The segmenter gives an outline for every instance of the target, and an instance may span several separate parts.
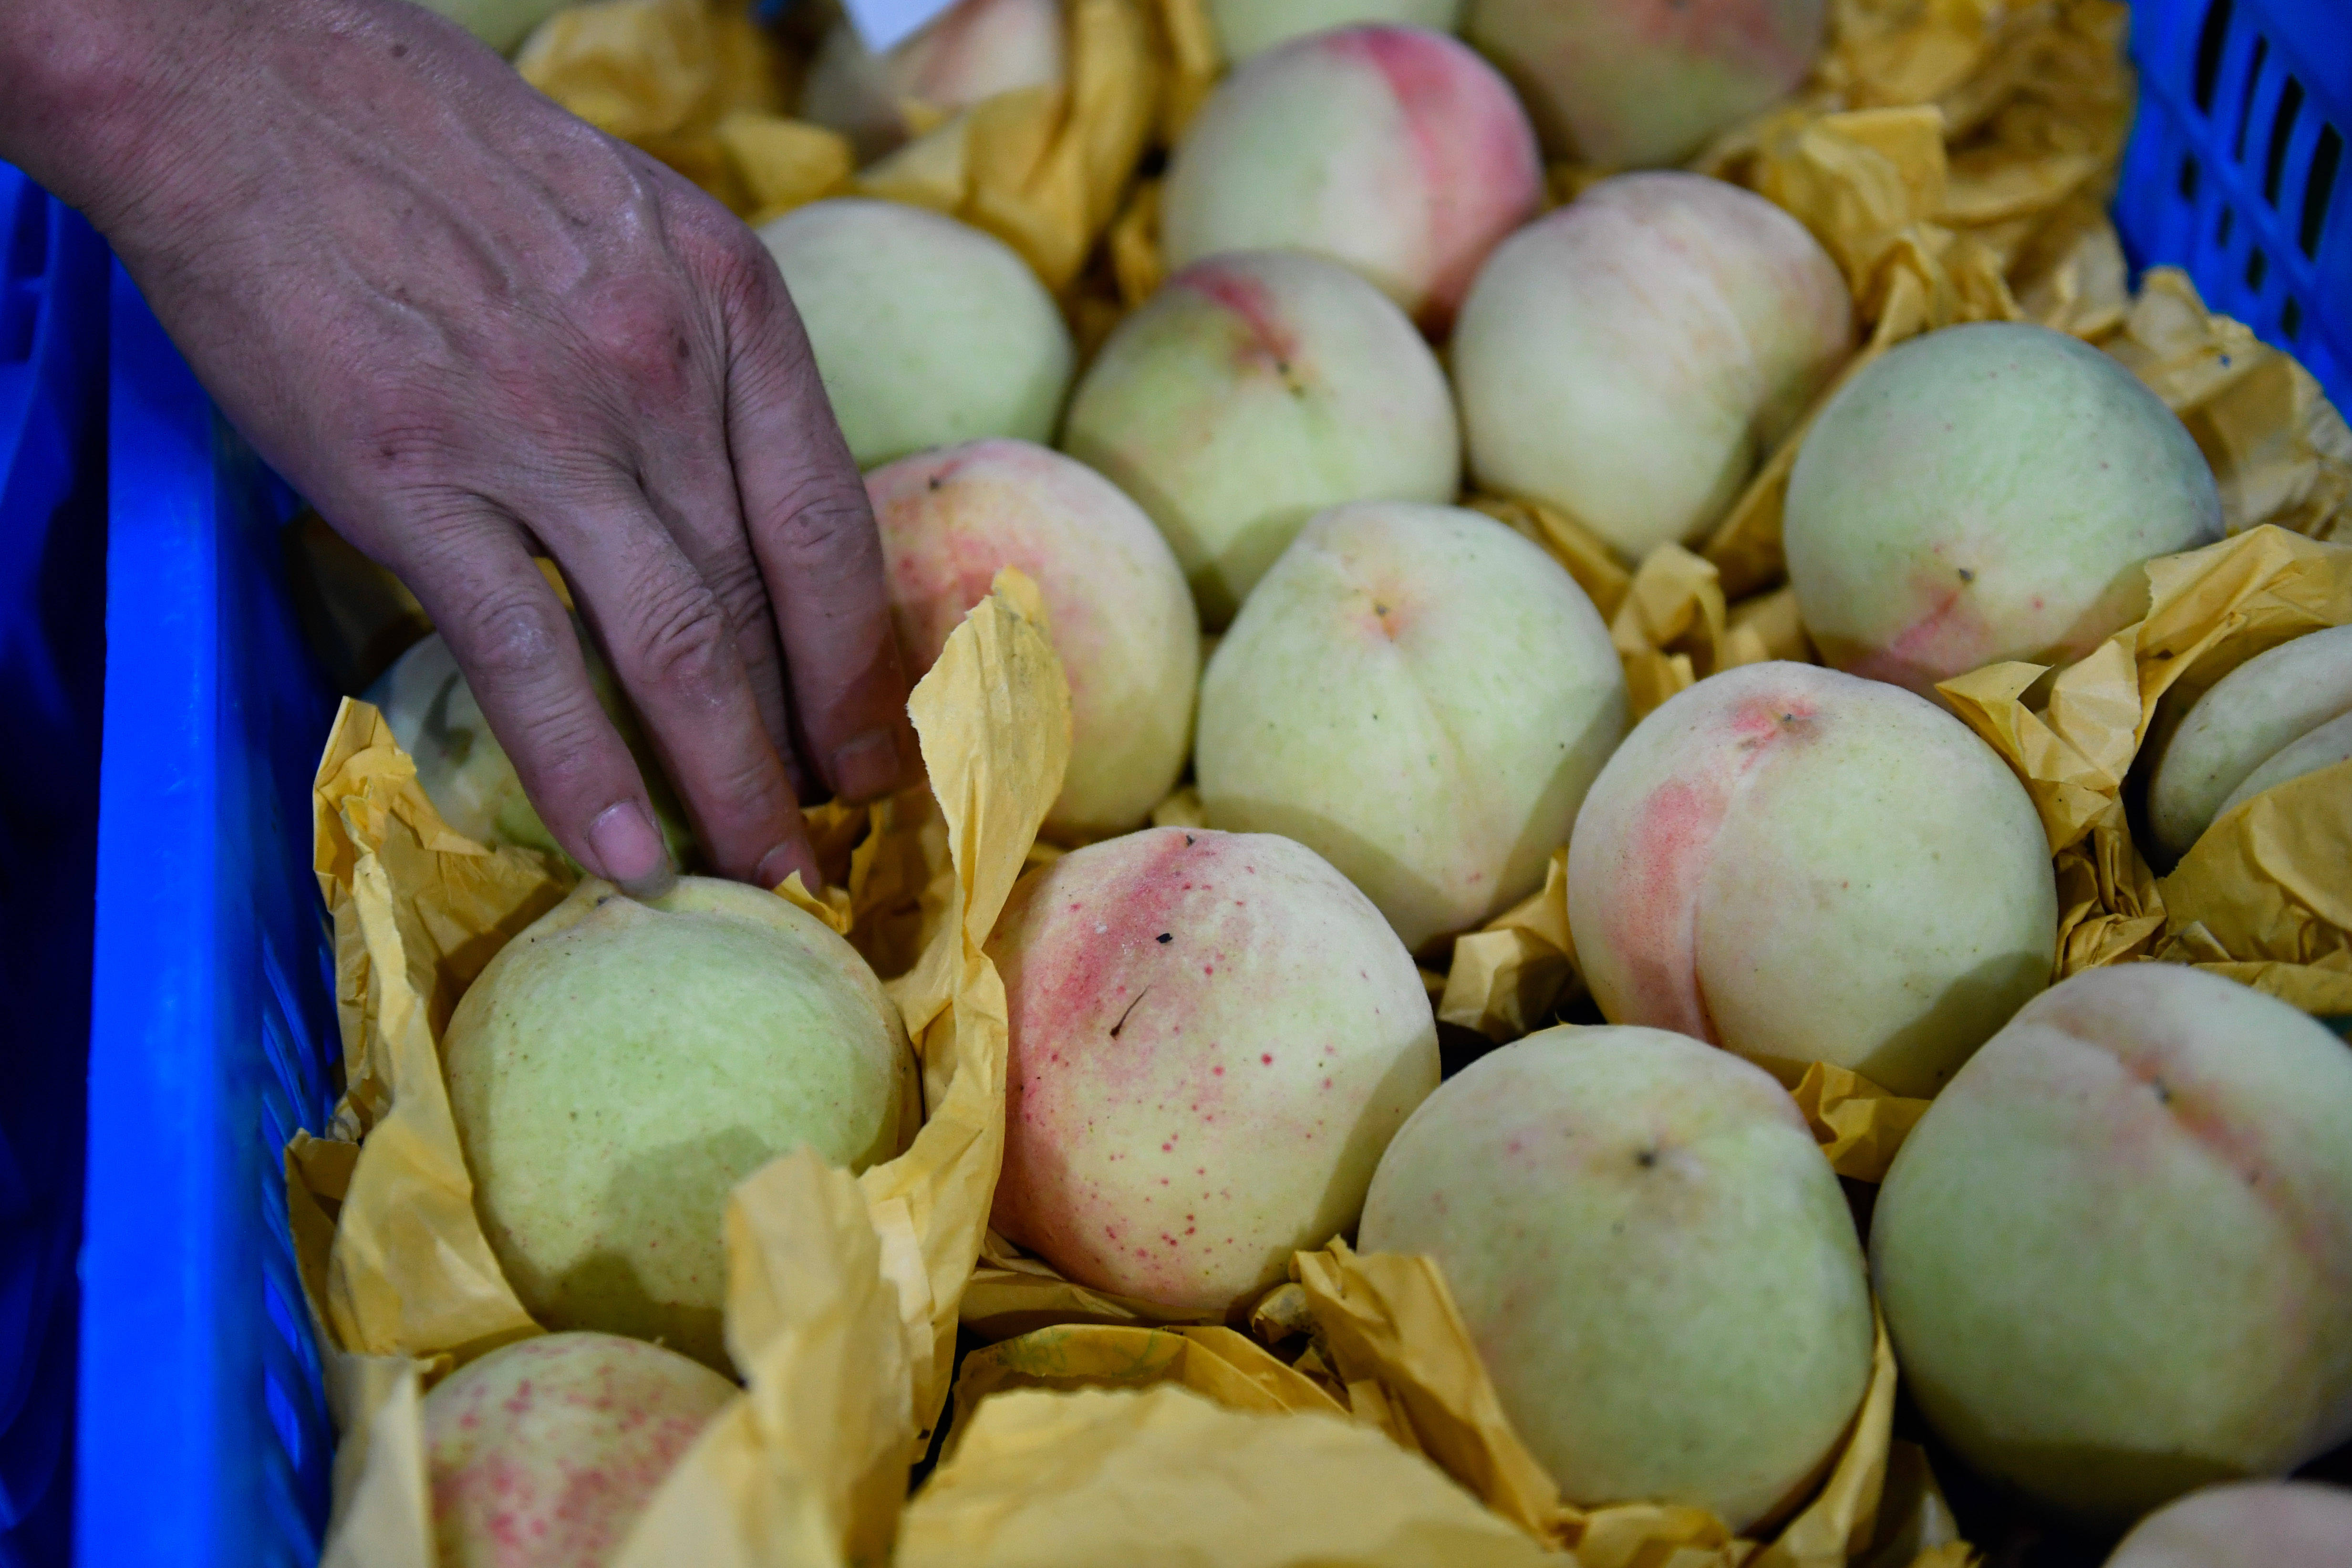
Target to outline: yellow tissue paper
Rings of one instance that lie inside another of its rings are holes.
[[[1432,1466],[1365,1426],[1336,1415],[1232,1409],[1173,1382],[1143,1388],[1013,1389],[982,1402],[956,1447],[907,1510],[898,1559],[899,1568],[1537,1568],[1552,1559],[1534,1541],[1474,1500]]]
[[[888,1549],[911,1460],[945,1403],[960,1292],[978,1254],[1002,1147],[1005,1031],[1002,987],[981,949],[1060,783],[1069,747],[1068,689],[1045,633],[1034,585],[1009,572],[960,627],[911,702],[952,864],[939,938],[889,989],[923,1058],[926,1121],[906,1153],[854,1179],[799,1153],[772,1163],[739,1186],[728,1211],[730,1348],[751,1382],[667,1481],[630,1543],[631,1563],[845,1561]],[[351,1086],[328,1139],[299,1135],[286,1153],[292,1226],[344,1439],[328,1560],[357,1568],[434,1562],[416,1415],[422,1390],[456,1363],[539,1330],[515,1300],[482,1237],[440,1071],[437,1038],[460,993],[498,950],[564,893],[561,868],[518,850],[488,851],[444,826],[374,710],[347,702],[321,763],[317,790],[317,863],[337,928],[338,992]]]

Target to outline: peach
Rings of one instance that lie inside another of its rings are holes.
[[[1360,272],[1433,332],[1444,331],[1486,253],[1538,208],[1544,181],[1533,132],[1507,84],[1471,49],[1444,34],[1411,26],[1366,26],[1301,37],[1256,57],[1233,73],[1203,104],[1172,154],[1161,196],[1162,235],[1169,259],[1178,267],[1223,251],[1298,248],[1340,261]]]
[[[526,1339],[470,1363],[434,1388],[423,1402],[423,1419],[439,1568],[600,1568],[615,1561],[639,1512],[709,1420],[737,1392],[733,1384],[696,1362],[656,1345],[603,1333],[568,1332]]]
[[[1049,441],[1072,375],[1076,351],[1055,300],[1018,254],[992,235],[936,213],[893,202],[836,197],[800,207],[762,226],[759,235],[777,260],[804,327],[828,397],[856,463],[867,468],[930,447],[997,436]]]
[[[1137,827],[1174,786],[1185,761],[1201,658],[1198,616],[1176,558],[1149,518],[1113,485],[1077,461],[1030,443],[1000,438],[910,457],[875,471],[866,482],[882,537],[894,618],[914,677],[928,669],[968,610],[986,595],[1000,566],[1015,566],[1041,585],[1053,642],[1069,684],[1074,712],[1070,766],[1046,826],[1060,837],[1096,837]]]
[[[901,106],[911,100],[950,111],[966,109],[997,94],[1031,87],[1059,86],[1066,76],[1064,30],[1059,0],[960,0],[878,58],[870,53],[852,23],[841,19],[824,33],[802,84],[797,110],[800,116],[851,135],[862,157],[875,157],[904,142],[908,131]]]
[[[1012,1036],[1007,1074],[1007,1142],[991,1223],[1077,1282],[1187,1310],[1219,1311],[1283,1278],[1291,1254],[1352,1227],[1382,1149],[1440,1078],[1434,1020],[1412,960],[1368,900],[1313,852],[1286,838],[1167,827],[1077,849],[1018,885],[988,948],[1004,980]]]
[[[2217,820],[2260,794],[2303,776],[2352,760],[2352,713],[2347,713],[2316,728],[2281,749],[2252,772],[2224,800],[2216,814]]]
[[[1903,1144],[1875,1204],[1871,1241],[1874,1280],[1907,1386],[1932,1426],[1978,1470],[2081,1521],[2115,1527],[2205,1483],[2284,1472],[2352,1435],[2352,1054],[2323,1026],[2277,999],[2186,966],[2140,963],[2084,972],[2030,1004],[1956,1076]]]
[[[1801,83],[1823,46],[1827,0],[1471,0],[1464,34],[1509,77],[1528,106],[1549,156],[1614,168],[1654,167],[1684,162],[1717,133],[1771,104]]]
[[[856,1170],[895,1153],[919,1103],[902,1026],[872,971],[840,935],[781,897],[734,883],[689,877],[661,900],[643,904],[593,879],[499,951],[459,1000],[442,1043],[449,1098],[487,1238],[521,1303],[540,1323],[658,1339],[715,1368],[728,1365],[720,1322],[727,1282],[721,1223],[729,1192],[770,1159],[806,1143],[831,1163]]]
[[[1342,267],[1307,256],[1266,251],[1218,258],[1181,270],[1115,330],[1075,392],[1062,446],[1139,502],[1166,536],[1189,578],[1206,628],[1222,631],[1256,581],[1315,511],[1351,500],[1452,500],[1460,475],[1459,437],[1447,383],[1435,357],[1391,301]]]
[[[1406,24],[1451,33],[1458,26],[1465,0],[1208,0],[1207,11],[1224,58],[1237,64],[1292,38],[1356,24],[1378,22]]]
[[[2352,625],[2309,633],[2253,657],[2214,684],[2189,710],[2166,743],[2150,784],[2147,803],[2149,823],[2161,847],[2177,858],[2235,802],[2242,784],[2284,748],[2352,710]]]
[[[1721,517],[1768,453],[1851,351],[1852,303],[1839,268],[1799,222],[1751,192],[1694,174],[1654,174],[1610,179],[1504,242],[1477,278],[1463,310],[1451,351],[1473,475],[1481,485],[1563,508],[1632,558],[1670,541],[1695,542]]]
[[[1736,668],[1698,682],[1648,714],[1610,760],[1586,798],[1570,841],[1565,892],[1578,954],[1601,1010],[1611,1021],[1670,1028],[1767,1061],[1831,1061],[1905,1096],[1930,1096],[2018,1007],[2047,985],[2054,960],[2057,901],[2045,837],[2031,798],[1997,756],[1953,716],[1904,690],[1806,665],[1774,662]]]
[[[2352,1491],[2310,1482],[2255,1481],[2206,1488],[2168,1505],[2137,1524],[2107,1561],[2106,1568],[2341,1568],[2352,1549]]]
[[[1833,397],[1808,432],[1793,468],[1785,505],[1784,547],[1801,613],[1817,647],[1836,667],[1932,695],[1935,683],[2000,660],[2070,663],[2147,609],[2145,562],[2210,542],[2222,536],[2221,503],[2210,470],[2186,428],[2153,393],[2113,358],[2062,332],[2022,323],[1986,322],[1948,328],[1899,345],[1860,372]]]
[[[1364,1205],[1363,1249],[1423,1254],[1437,1260],[1514,1427],[1574,1504],[1660,1501],[1710,1508],[1738,1531],[1774,1512],[1815,1478],[1859,1405],[1870,1377],[1874,1330],[1860,1245],[1839,1184],[1790,1096],[1760,1069],[1682,1036],[1641,1026],[1547,1029],[1480,1058],[1431,1096],[1390,1144]]]
[[[1550,853],[1566,840],[1585,791],[1625,731],[1628,708],[1622,666],[1603,622],[1582,590],[1547,552],[1492,518],[1455,508],[1368,501],[1334,509],[1315,518],[1256,587],[1214,655],[1202,685],[1196,769],[1205,819],[1213,827],[1285,834],[1321,854],[1372,899],[1410,949],[1475,924],[1540,887]]]
[[[949,109],[967,108],[998,94],[1028,87],[1059,85],[1065,75],[1064,27],[1059,0],[959,0],[884,56],[887,73],[898,96]]]
[[[445,639],[436,632],[411,646],[371,688],[363,699],[379,708],[397,743],[416,765],[418,784],[447,826],[484,845],[518,847],[564,856],[521,786],[514,766],[489,725]],[[635,757],[673,860],[688,864],[697,850],[695,838],[671,787],[610,671],[575,616],[573,622],[595,693]]]

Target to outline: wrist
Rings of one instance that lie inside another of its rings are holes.
[[[195,0],[0,0],[0,155],[100,222],[128,201],[176,134],[172,128],[204,80],[214,50],[205,36],[237,20],[244,5]]]

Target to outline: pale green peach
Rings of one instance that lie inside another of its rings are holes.
[[[2212,1487],[2192,1493],[2151,1514],[2132,1530],[2107,1562],[2106,1568],[2341,1568],[2352,1552],[2352,1492],[2312,1482],[2258,1481]]]
[[[2000,660],[2070,663],[2147,609],[2147,561],[2211,542],[2221,537],[2221,500],[2206,461],[2179,419],[2117,361],[2062,332],[2022,323],[1988,322],[1951,327],[1896,346],[1843,386],[1806,435],[1790,477],[1782,530],[1788,565],[1804,623],[1822,654],[1836,667],[1932,694],[1935,683]]]
[[[2181,855],[2239,796],[2242,784],[2284,748],[2352,710],[2352,625],[2308,633],[2250,658],[2211,687],[2190,709],[2168,740],[2149,786],[2148,818],[2159,846],[2174,856]]]
[[[1368,25],[1295,38],[1241,66],[1202,106],[1173,153],[1161,195],[1161,232],[1168,258],[1180,266],[1216,254],[1265,248],[1306,250],[1349,265],[1378,286],[1428,331],[1443,332],[1487,252],[1538,209],[1544,174],[1531,127],[1507,84],[1474,51],[1448,36],[1419,27]]]
[[[762,226],[759,235],[777,261],[804,327],[831,405],[860,468],[870,468],[927,447],[996,436],[1050,441],[1073,371],[1075,353],[1067,327],[1051,296],[1021,257],[995,237],[940,215],[894,202],[836,197],[801,207]]]
[[[1733,668],[1700,681],[1647,715],[1611,759],[1587,795],[1570,844],[1566,895],[1579,959],[1601,1009],[1612,1022],[1668,1027],[1764,1060],[1843,1065],[1900,1095],[1928,1096],[2051,977],[2058,907],[2044,832],[2029,795],[1990,749],[1947,712],[1899,689],[1807,665],[1768,663]]]
[[[1432,1095],[1389,1146],[1365,1203],[1361,1249],[1428,1255],[1438,1262],[1515,1429],[1577,1505],[1656,1500],[1711,1509],[1737,1531],[1776,1511],[1816,1477],[1850,1421],[1869,1381],[1874,1331],[1860,1245],[1838,1181],[1788,1092],[1759,1068],[1683,1036],[1646,1027],[1548,1029],[1482,1058]]]
[[[1906,1385],[1935,1429],[1976,1469],[2062,1511],[2112,1528],[2208,1482],[2284,1473],[2352,1435],[2352,1052],[2314,1020],[2246,986],[2183,966],[2142,962],[2085,971],[2026,1006],[1949,1083],[1899,1151],[1874,1208],[1873,1273]]]
[[[1799,85],[1822,47],[1827,5],[1817,0],[1471,0],[1465,35],[1499,66],[1522,92],[1551,157],[1617,168],[1658,166],[1684,162],[1716,134],[1772,103]]]
[[[1434,355],[1391,301],[1344,268],[1304,254],[1261,252],[1215,258],[1181,270],[1115,331],[1076,390],[1063,448],[1108,477],[1155,520],[1185,569],[1206,628],[1222,631],[1255,584],[1314,512],[1354,500],[1452,500],[1460,475],[1459,438],[1449,389]]]
[[[1450,351],[1472,471],[1479,484],[1562,508],[1632,558],[1670,541],[1696,542],[1722,517],[1763,458],[1850,352],[1853,308],[1840,270],[1800,224],[1767,201],[1719,180],[1663,173],[1610,179],[1504,242],[1471,288]]]
[[[522,1304],[541,1324],[656,1338],[716,1368],[729,1365],[720,1329],[727,1279],[721,1224],[728,1193],[768,1161],[805,1143],[832,1163],[856,1170],[896,1153],[919,1107],[909,1051],[896,1013],[865,961],[833,930],[774,894],[729,882],[689,877],[659,901],[641,904],[593,879],[499,951],[459,1001],[443,1042],[448,1092],[487,1238]]]
[[[446,640],[435,632],[413,646],[372,686],[363,699],[379,708],[396,742],[416,764],[418,784],[449,826],[481,844],[521,847],[561,857],[563,853],[529,798],[508,755],[491,730]],[[698,847],[682,809],[610,671],[588,637],[579,637],[593,689],[635,757],[673,860],[689,864]],[[585,634],[575,616],[574,634]]]
[[[1285,834],[1321,854],[1373,900],[1409,948],[1475,925],[1539,888],[1550,853],[1566,842],[1580,803],[1628,723],[1622,665],[1604,624],[1581,588],[1543,550],[1482,513],[1416,503],[1364,501],[1317,517],[1258,584],[1213,658],[1202,688],[1196,771],[1205,817],[1213,827]]]
[[[946,109],[964,109],[995,95],[1024,88],[1058,86],[1066,77],[1064,25],[1059,0],[958,0],[921,29],[889,50],[884,58],[889,80],[899,96]]]
[[[605,1568],[616,1560],[639,1513],[709,1420],[738,1393],[734,1385],[693,1360],[640,1341],[591,1331],[538,1336],[499,1350],[461,1368],[426,1394],[422,1410],[438,1568]]]
[[[878,58],[869,52],[852,24],[839,20],[824,33],[809,62],[795,109],[798,116],[848,134],[863,160],[870,160],[901,145],[909,132],[900,107],[910,100],[948,110],[963,110],[995,95],[1025,88],[1059,86],[1066,79],[1066,40],[1059,0],[960,0]]]
[[[2347,712],[2292,742],[2246,776],[2215,813],[2217,821],[2255,796],[2291,781],[2352,760],[2352,712]]]
[[[1175,784],[1185,761],[1201,661],[1198,617],[1181,570],[1151,521],[1111,483],[1076,460],[1029,442],[992,440],[909,457],[868,475],[867,488],[879,526],[894,617],[913,679],[929,668],[967,611],[986,595],[1000,567],[1014,566],[1039,584],[1052,640],[1069,686],[1074,714],[1070,763],[1047,826],[1066,837],[1094,837],[1138,827]]]
[[[1163,827],[1095,845],[1055,860],[1018,885],[987,948],[1003,978],[1011,1026],[1004,1157],[991,1223],[1080,1283],[1191,1310],[1221,1311],[1283,1278],[1291,1255],[1353,1227],[1381,1150],[1440,1078],[1434,1020],[1413,961],[1369,900],[1311,850],[1277,837]]]
[[[1450,32],[1458,26],[1465,0],[1207,0],[1207,9],[1221,50],[1228,62],[1238,63],[1292,38],[1351,25],[1378,22],[1402,24]]]

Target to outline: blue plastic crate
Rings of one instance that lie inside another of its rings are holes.
[[[2352,408],[2352,0],[2134,0],[2131,49],[2141,77],[2139,110],[2115,203],[2117,224],[2134,265],[2171,264],[2187,268],[2210,308],[2245,321],[2263,338],[2295,353],[2316,375],[2339,408]]]
[[[86,224],[10,168],[0,164],[0,1058],[9,1075],[0,1103],[0,1568],[62,1560],[71,1491],[65,1465],[72,1406],[76,1300],[71,1265],[79,1216],[102,644],[104,247]]]
[[[295,500],[226,428],[128,279],[116,270],[111,311],[107,658],[89,1076],[89,1177],[84,1250],[76,1554],[83,1568],[285,1568],[316,1562],[326,1509],[331,1444],[316,1355],[289,1242],[279,1152],[295,1127],[321,1128],[331,1106],[331,1065],[339,1053],[323,910],[310,866],[310,786],[333,704],[295,629],[278,537]]]
[[[332,700],[297,637],[276,535],[295,502],[224,426],[126,279],[113,285],[109,637],[81,1347],[77,1553],[85,1568],[245,1568],[315,1563],[324,1519],[331,1439],[288,1241],[278,1152],[294,1126],[320,1127],[331,1109],[337,1043],[323,915],[310,869],[309,787]],[[2341,167],[2352,0],[2142,0],[2133,17],[2144,102],[2116,212],[2135,264],[2186,264],[2210,301],[2293,347],[2350,404],[2352,176]]]

